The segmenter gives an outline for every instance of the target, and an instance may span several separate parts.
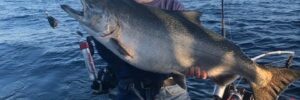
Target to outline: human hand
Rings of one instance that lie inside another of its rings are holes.
[[[198,79],[207,79],[208,77],[207,72],[205,70],[201,70],[200,67],[192,67],[188,68],[185,72],[185,75],[188,77],[194,77]]]

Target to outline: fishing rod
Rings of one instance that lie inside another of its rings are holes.
[[[98,77],[97,71],[96,68],[93,57],[94,51],[93,44],[91,42],[91,38],[89,37],[85,37],[83,33],[79,31],[78,31],[75,33],[79,36],[78,38],[79,46],[84,59],[85,65],[88,70],[88,74],[90,79],[96,85],[93,87],[100,89],[102,89],[102,85],[99,85],[102,83],[97,81]],[[54,29],[58,26],[58,20],[48,14],[48,10],[45,8],[48,6],[44,6],[44,12],[48,21],[50,26]],[[61,3],[56,0],[55,1],[55,2],[61,4]],[[47,4],[49,4],[44,1],[42,1],[43,3]]]
[[[80,43],[80,49],[82,53],[85,60],[85,64],[88,70],[89,76],[89,77],[92,81],[96,81],[97,79],[97,71],[95,67],[94,60],[92,56],[92,54],[90,50],[90,43],[87,42],[89,41],[84,40],[83,41],[79,41]],[[83,34],[79,31],[75,32],[80,36],[83,37]]]
[[[225,27],[224,14],[224,0],[221,0],[221,33],[222,33],[224,38],[226,38]]]

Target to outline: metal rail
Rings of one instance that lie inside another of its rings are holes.
[[[295,54],[295,52],[293,51],[274,51],[272,52],[268,52],[257,56],[251,59],[251,60],[256,61],[261,58],[266,56],[275,55],[288,54],[291,56],[294,56]]]

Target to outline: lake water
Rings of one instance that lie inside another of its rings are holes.
[[[100,99],[100,97],[92,94],[90,87],[91,83],[88,78],[87,71],[84,65],[83,59],[78,46],[78,37],[73,33],[81,28],[77,22],[60,9],[59,4],[69,4],[78,9],[81,7],[79,0],[0,0],[0,100],[80,100],[84,99],[93,100]],[[225,4],[226,30],[228,34],[227,38],[238,44],[247,55],[251,57],[270,51],[279,50],[286,50],[295,51],[296,54],[293,65],[294,68],[300,68],[300,0],[225,0]],[[220,33],[220,0],[179,0],[184,4],[187,9],[200,11],[203,13],[201,20],[205,27]],[[211,99],[214,85],[212,81],[208,80],[201,80],[189,79],[188,83],[189,87],[189,92],[193,98],[202,100],[207,99]],[[292,84],[282,95],[279,99],[287,99],[291,98],[300,99],[300,80]],[[58,29],[51,29],[44,13],[47,10],[50,15],[58,19],[60,22]],[[275,61],[279,61],[286,58],[286,56],[281,56],[277,57],[273,56],[259,61],[263,63],[269,63]],[[99,57],[96,58],[98,68],[106,63]],[[245,83],[240,86],[247,86]]]

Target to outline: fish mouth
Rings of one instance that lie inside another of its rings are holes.
[[[72,8],[68,5],[61,5],[61,8],[66,12],[72,17],[80,21],[83,17],[84,16],[83,11],[78,11]]]

